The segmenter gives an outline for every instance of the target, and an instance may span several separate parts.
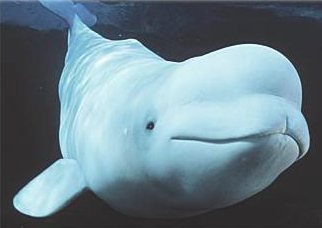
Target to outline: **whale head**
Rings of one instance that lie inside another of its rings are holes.
[[[167,217],[190,216],[213,209],[228,206],[254,195],[268,186],[287,168],[307,152],[309,145],[309,136],[307,124],[301,113],[301,84],[295,68],[282,54],[268,47],[250,44],[233,46],[179,63],[166,63],[154,72],[158,76],[156,80],[147,81],[141,86],[119,95],[117,99],[104,106],[115,110],[109,114],[105,111],[95,111],[96,122],[90,121],[92,131],[87,134],[82,139],[81,147],[85,150],[95,151],[96,155],[86,156],[80,159],[90,188],[115,208],[125,213],[138,216]],[[127,102],[116,102],[120,100]]]

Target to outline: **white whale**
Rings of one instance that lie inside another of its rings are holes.
[[[309,147],[309,137],[308,126],[301,112],[301,84],[296,69],[282,54],[268,47],[252,44],[235,45],[178,63],[164,60],[134,39],[115,41],[107,40],[91,30],[87,25],[95,23],[95,18],[81,5],[74,6],[71,1],[55,2],[41,0],[42,4],[65,19],[70,25],[67,54],[59,86],[59,94],[61,103],[60,144],[63,158],[57,161],[20,190],[13,202],[16,209],[29,216],[42,217],[50,215],[61,209],[84,190],[89,189],[115,209],[125,214],[138,217],[161,218],[187,217],[235,204],[259,192],[268,186],[286,169],[305,154]]]

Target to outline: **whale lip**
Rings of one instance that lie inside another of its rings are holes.
[[[299,138],[295,135],[290,133],[286,130],[285,131],[267,132],[251,134],[244,136],[230,138],[222,139],[214,139],[195,136],[172,136],[169,140],[176,141],[193,141],[202,143],[219,144],[225,144],[237,142],[242,141],[253,140],[257,138],[261,138],[270,136],[274,135],[278,135],[278,134],[287,136],[294,140],[297,145],[299,149],[299,154],[297,160],[301,158],[305,153],[306,152],[305,147]]]
[[[245,136],[222,139],[219,139],[207,138],[195,136],[174,136],[170,138],[171,140],[180,141],[196,141],[205,143],[220,144],[231,143],[241,141],[245,141],[251,139],[259,138],[271,135],[278,134],[284,134],[281,132],[273,132],[269,133],[262,133],[252,134]]]
[[[299,152],[298,156],[296,160],[299,160],[305,153],[304,147],[300,140],[295,135],[287,133],[283,133],[283,135],[290,137],[297,145],[299,150]]]

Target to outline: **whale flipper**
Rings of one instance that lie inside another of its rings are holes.
[[[60,159],[32,180],[16,194],[13,200],[14,207],[22,213],[35,217],[44,217],[53,214],[65,206],[82,192],[86,187],[85,180],[78,164],[75,159]]]

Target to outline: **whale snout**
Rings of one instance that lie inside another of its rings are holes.
[[[176,107],[168,120],[170,124],[169,137],[172,141],[186,141],[190,140],[221,144],[269,135],[280,134],[291,137],[299,147],[299,159],[307,152],[309,145],[309,135],[307,123],[301,112],[302,92],[300,80],[296,70],[290,61],[279,52],[271,48],[254,44],[243,44],[221,49],[206,55],[187,60],[175,70],[169,81],[168,93],[162,96],[162,100],[169,100],[169,103]],[[185,75],[186,80],[182,81],[181,75]]]
[[[299,148],[299,154],[298,159],[302,158],[307,152],[309,148],[310,140],[308,126],[302,114],[298,111],[292,110],[286,115],[286,125],[285,130],[283,134],[290,136],[297,144]]]
[[[178,141],[185,142],[192,141],[196,142],[216,144],[225,144],[249,140],[255,140],[266,136],[278,134],[288,136],[295,141],[298,146],[298,157],[301,158],[308,151],[309,145],[309,133],[307,124],[302,114],[296,106],[283,98],[271,95],[256,94],[245,96],[229,102],[212,102],[190,103],[180,108],[172,118],[171,123],[171,131],[169,139],[178,142]]]

